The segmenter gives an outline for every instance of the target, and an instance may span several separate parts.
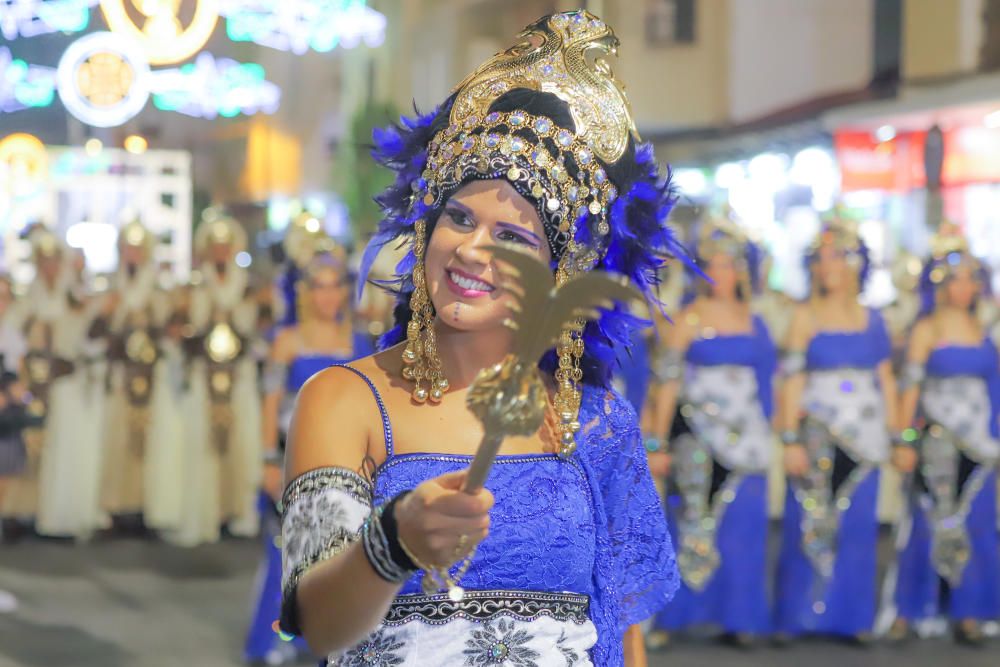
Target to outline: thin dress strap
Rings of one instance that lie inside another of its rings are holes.
[[[376,401],[378,409],[381,415],[386,453],[387,458],[393,456],[393,436],[391,424],[384,402],[379,392],[372,381],[367,375],[355,368],[346,364],[334,364],[333,367],[343,368],[353,373],[363,380],[369,387]]]

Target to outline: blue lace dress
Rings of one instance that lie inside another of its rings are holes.
[[[731,633],[766,634],[771,628],[767,586],[767,471],[775,443],[769,420],[773,410],[773,377],[777,364],[776,350],[763,320],[755,316],[751,333],[735,335],[714,335],[695,340],[688,348],[676,415],[672,424],[670,443],[674,461],[669,499],[670,525],[677,549],[682,583],[675,600],[656,617],[657,628],[672,631],[700,624],[716,624]]]
[[[298,641],[291,650],[280,638],[276,624],[280,614],[281,596],[281,552],[277,544],[280,533],[280,521],[271,499],[262,491],[258,496],[258,509],[262,517],[262,540],[265,553],[255,581],[254,605],[244,647],[244,657],[247,662],[262,661],[275,665],[286,659],[293,659],[296,653],[305,650],[304,642]],[[291,361],[284,373],[284,399],[279,415],[279,429],[282,434],[286,433],[291,416],[291,407],[298,392],[308,379],[318,372],[330,366],[366,356],[373,351],[371,341],[366,335],[359,333],[354,336],[352,353],[346,356],[303,352]]]
[[[873,631],[876,601],[877,500],[879,489],[879,466],[888,459],[890,445],[882,396],[877,377],[876,368],[891,355],[891,344],[882,318],[878,311],[870,310],[867,328],[858,332],[825,332],[815,335],[805,353],[806,386],[802,402],[803,417],[800,437],[810,459],[810,471],[801,479],[789,480],[782,531],[783,539],[776,576],[776,631],[790,635],[810,633],[852,636]]]
[[[566,460],[549,454],[500,456],[486,485],[497,498],[491,514],[491,534],[480,546],[462,583],[467,595],[459,604],[443,595],[425,596],[416,577],[406,583],[380,626],[360,645],[327,659],[336,667],[418,665],[552,667],[595,665],[618,667],[623,665],[622,635],[629,626],[650,617],[670,599],[679,582],[664,514],[649,473],[634,411],[624,399],[609,390],[587,387],[584,392],[577,452]],[[290,483],[283,498],[284,592],[289,600],[300,577],[309,567],[344,550],[355,539],[372,508],[434,476],[468,467],[471,456],[394,453],[391,422],[373,385],[368,381],[382,411],[387,457],[371,482],[342,467],[311,470]]]
[[[993,343],[987,339],[980,346],[948,346],[933,350],[926,363],[926,376],[922,381],[919,413],[923,424],[919,446],[920,458],[909,500],[910,515],[904,519],[901,534],[907,537],[899,556],[894,598],[898,616],[912,623],[946,614],[953,619],[995,620],[1000,614],[1000,548],[997,531],[996,467],[1000,453],[998,418],[1000,414],[1000,359]]]

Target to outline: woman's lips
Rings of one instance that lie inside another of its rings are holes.
[[[491,285],[475,277],[455,269],[446,269],[446,285],[456,294],[464,298],[475,298],[487,295],[496,289]]]

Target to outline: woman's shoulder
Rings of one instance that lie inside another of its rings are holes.
[[[639,424],[637,414],[632,404],[619,392],[611,388],[590,385],[586,385],[583,390],[580,412],[581,435],[580,439],[584,453],[595,453],[604,454],[616,451],[624,452],[623,444],[627,444],[630,438],[638,442]]]

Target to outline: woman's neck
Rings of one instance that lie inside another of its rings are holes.
[[[480,371],[503,360],[511,347],[511,333],[505,329],[500,329],[494,332],[478,331],[464,331],[456,329],[442,323],[438,319],[435,323],[437,338],[437,349],[444,373],[452,389],[464,389],[471,385]]]

